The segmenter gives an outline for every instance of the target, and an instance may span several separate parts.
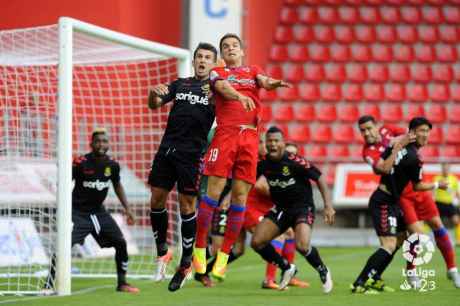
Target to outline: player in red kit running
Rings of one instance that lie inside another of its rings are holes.
[[[215,94],[217,127],[215,135],[205,157],[204,174],[208,176],[208,185],[207,194],[200,200],[197,218],[197,231],[194,255],[194,268],[199,273],[204,273],[206,269],[206,253],[207,237],[214,210],[218,205],[218,200],[228,178],[232,177],[232,192],[231,203],[228,213],[227,227],[221,249],[218,253],[212,272],[216,277],[223,277],[225,273],[228,257],[232,246],[238,237],[244,221],[245,209],[248,193],[256,179],[256,170],[258,158],[258,128],[260,107],[259,89],[264,88],[268,90],[275,89],[279,87],[288,87],[292,85],[281,80],[276,80],[266,76],[258,66],[243,66],[243,59],[244,53],[241,39],[236,34],[226,34],[221,39],[219,44],[221,55],[227,66],[212,69],[210,75],[211,86]]]
[[[455,252],[446,230],[440,218],[439,213],[430,191],[414,191],[412,183],[409,183],[402,193],[399,201],[399,205],[403,212],[403,217],[408,229],[412,233],[423,233],[422,225],[420,221],[426,221],[432,230],[438,247],[440,249],[445,261],[449,277],[457,288],[460,286],[460,279],[457,269],[455,259]],[[373,116],[363,116],[358,120],[358,125],[365,142],[363,149],[363,158],[368,164],[372,166],[374,173],[379,174],[375,166],[379,159],[382,152],[391,145],[395,138],[404,134],[406,129],[396,127],[384,126],[379,129]],[[407,270],[415,269],[415,267],[408,265]],[[378,279],[376,283],[382,283]],[[412,279],[410,283],[415,282]]]

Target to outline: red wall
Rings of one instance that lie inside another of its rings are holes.
[[[60,16],[68,16],[114,30],[151,40],[176,46],[181,46],[182,10],[182,0],[159,1],[145,0],[78,0],[74,1],[62,0],[41,0],[37,1],[23,0],[2,1],[0,12],[0,29],[10,29],[55,24]]]

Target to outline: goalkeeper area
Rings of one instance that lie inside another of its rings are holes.
[[[376,249],[372,248],[320,248],[321,254],[331,270],[335,286],[333,292],[327,296],[322,293],[321,286],[317,273],[298,255],[296,262],[299,268],[298,278],[310,282],[310,289],[290,287],[284,291],[261,289],[261,283],[264,277],[265,265],[256,253],[248,249],[244,255],[229,266],[227,276],[224,282],[218,283],[212,288],[206,288],[194,280],[188,280],[182,289],[174,293],[167,292],[167,286],[168,282],[156,283],[146,280],[132,280],[133,284],[140,288],[141,292],[137,295],[115,293],[113,280],[107,279],[73,279],[73,295],[68,297],[0,297],[0,303],[9,305],[34,306],[66,305],[71,306],[97,304],[101,306],[108,305],[112,306],[125,305],[150,305],[175,306],[180,305],[197,306],[208,305],[231,306],[238,305],[242,306],[319,305],[428,305],[458,305],[458,291],[446,277],[445,269],[440,252],[436,250],[432,260],[428,265],[423,265],[423,269],[431,269],[435,271],[435,276],[428,279],[434,281],[434,288],[427,285],[426,292],[399,289],[406,279],[402,275],[402,270],[405,266],[405,262],[400,251],[396,254],[393,262],[383,276],[387,284],[396,289],[395,293],[382,293],[374,296],[354,295],[350,293],[349,286],[369,256]],[[457,247],[457,255],[460,249]]]

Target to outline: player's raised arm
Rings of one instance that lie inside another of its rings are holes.
[[[159,84],[155,86],[150,90],[149,89],[148,102],[148,107],[153,110],[158,108],[170,101],[174,98],[174,84],[176,83],[172,82],[169,86],[163,84]]]
[[[236,100],[241,102],[246,111],[251,111],[255,109],[255,103],[251,98],[240,93],[235,89],[232,86],[227,80],[219,79],[214,81],[214,90],[227,100]],[[211,76],[210,78],[213,83],[213,77],[215,78],[217,73],[215,71],[211,71]]]
[[[292,84],[284,81],[282,80],[274,79],[265,75],[261,74],[257,74],[256,78],[259,85],[261,87],[267,90],[272,90],[281,87],[288,87],[288,88],[292,87]]]
[[[398,153],[402,148],[401,144],[398,142],[393,145],[393,146],[386,149],[382,156],[376,164],[374,168],[375,168],[376,172],[383,174],[390,174],[391,170],[392,169]]]

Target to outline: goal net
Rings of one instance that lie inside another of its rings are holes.
[[[160,141],[166,124],[169,108],[165,107],[152,111],[147,108],[148,89],[156,84],[169,82],[179,76],[190,74],[190,56],[188,51],[136,38],[68,18],[61,18],[59,24],[26,29],[0,31],[0,254],[0,294],[40,294],[48,272],[52,254],[57,254],[57,290],[59,294],[70,294],[70,276],[93,277],[115,277],[114,249],[100,249],[90,236],[83,246],[77,246],[70,250],[71,214],[71,161],[73,157],[89,152],[90,135],[95,128],[107,128],[110,141],[110,153],[121,165],[121,179],[136,220],[134,225],[126,225],[122,207],[112,189],[104,204],[119,224],[127,239],[130,258],[128,277],[152,277],[154,272],[155,254],[154,241],[150,223],[150,192],[146,183],[152,160]],[[176,194],[172,192],[167,205],[170,214],[168,236],[169,244],[177,247],[179,214]]]

